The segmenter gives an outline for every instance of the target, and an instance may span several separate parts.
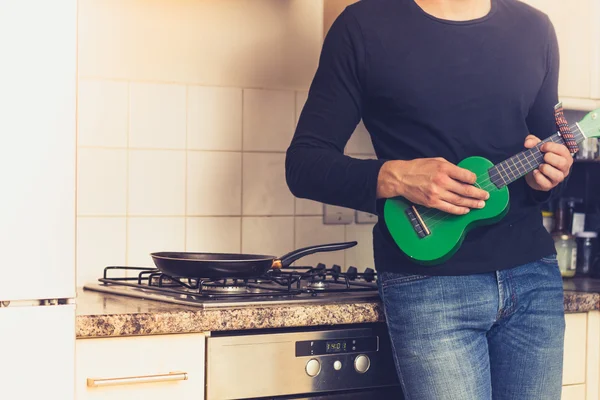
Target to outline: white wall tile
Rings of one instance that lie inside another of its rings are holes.
[[[184,149],[186,145],[186,86],[161,84],[131,83],[130,88],[130,123],[129,146],[140,148],[167,148]]]
[[[187,115],[188,143],[188,149],[217,150],[225,150],[240,151],[242,147],[242,90],[233,88],[205,87],[189,86],[188,91],[188,111]]]
[[[357,246],[346,250],[346,267],[353,266],[362,271],[366,268],[370,268],[374,269],[374,262],[372,233],[374,225],[370,224],[354,224],[350,225],[346,225],[346,241],[356,241],[358,242]]]
[[[215,152],[200,152],[188,151],[187,178],[187,215],[202,215],[206,216],[215,215],[241,215],[241,186],[242,182],[241,159],[241,153]]]
[[[243,150],[260,151],[285,151],[288,147],[294,132],[295,100],[295,94],[291,91],[265,90],[248,89],[243,91]]]
[[[249,253],[269,255],[279,257],[293,250],[294,250],[294,221],[293,217],[242,217],[242,253]]]
[[[185,161],[186,155],[184,151],[155,150],[130,150],[129,181],[129,215],[183,215],[185,211]]]
[[[295,198],[295,215],[323,215],[323,204],[318,202],[306,199],[300,198]]]
[[[154,267],[150,253],[154,252],[171,251],[185,251],[185,220],[183,217],[177,218],[167,218],[156,217],[154,218],[129,218],[128,223],[128,257],[127,262],[129,266]]]
[[[294,215],[294,198],[287,186],[285,178],[285,154],[261,153],[245,153],[243,163],[243,215]]]
[[[78,110],[78,146],[127,147],[128,102],[128,84],[124,82],[118,82],[94,80],[79,80]]]
[[[362,121],[358,125],[347,144],[345,151],[348,154],[375,154],[375,152],[371,140],[370,136],[367,130]]]
[[[296,124],[297,124],[302,111],[308,97],[308,92],[306,91],[299,91],[301,92],[296,92],[296,102],[295,107],[296,105],[295,120]]]
[[[241,252],[241,217],[192,217],[187,218],[186,251],[191,252],[235,253]]]
[[[78,150],[78,191],[77,195],[78,215],[126,215],[127,183],[127,151],[123,149],[105,149],[83,148]]]
[[[322,217],[296,217],[295,226],[295,247],[298,248],[315,245],[344,242],[345,234],[343,225],[324,225]],[[326,264],[328,268],[335,264],[344,267],[344,251],[335,251],[333,252],[317,253],[303,258],[297,261],[294,265],[306,265],[313,266],[320,262]]]
[[[126,217],[108,218],[80,217],[77,220],[77,286],[79,287],[87,283],[96,283],[98,278],[102,277],[104,268],[108,266],[123,266],[126,262]]]

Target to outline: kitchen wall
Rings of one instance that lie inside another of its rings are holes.
[[[371,225],[322,225],[322,204],[294,198],[285,184],[284,167],[285,153],[318,62],[323,34],[323,0],[230,0],[226,1],[178,0],[79,0],[78,195],[77,243],[78,285],[97,280],[106,265],[151,266],[150,251],[252,252],[279,255],[301,246],[358,239],[359,248],[305,258],[305,262],[321,261],[344,266],[372,267]],[[359,126],[347,147],[347,153],[356,157],[374,157],[370,141],[363,127]]]

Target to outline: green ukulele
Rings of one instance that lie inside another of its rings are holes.
[[[383,217],[388,230],[399,249],[415,262],[424,265],[437,265],[449,259],[460,247],[467,233],[474,227],[493,224],[505,216],[509,208],[509,191],[507,186],[537,168],[543,161],[543,153],[539,150],[542,144],[550,141],[566,145],[573,155],[578,149],[577,144],[588,138],[600,137],[600,109],[590,112],[579,122],[569,127],[563,115],[562,104],[555,106],[555,115],[559,132],[543,141],[533,148],[529,149],[495,165],[490,161],[481,157],[468,157],[457,165],[471,171],[478,177],[475,186],[489,192],[490,196],[483,209],[473,209],[466,215],[456,215],[414,204],[401,197],[392,198],[385,201]]]

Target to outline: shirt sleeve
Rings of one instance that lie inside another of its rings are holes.
[[[538,137],[542,140],[556,133],[557,129],[554,114],[554,107],[558,102],[558,86],[560,59],[557,38],[554,27],[551,21],[546,16],[548,29],[547,54],[547,68],[546,75],[534,103],[530,109],[526,122],[530,133]],[[566,182],[564,182],[548,192],[543,192],[531,189],[531,196],[534,202],[539,203],[544,203],[551,200],[554,196],[561,192]]]
[[[344,154],[344,148],[362,117],[364,92],[365,53],[363,36],[357,21],[346,8],[335,21],[326,36],[321,53],[317,70],[310,88],[307,101],[302,110],[296,130],[286,155],[286,178],[288,186],[295,196],[372,213],[376,213],[376,196],[378,173],[384,161],[355,159]]]

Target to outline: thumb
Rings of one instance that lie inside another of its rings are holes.
[[[536,146],[541,140],[537,137],[533,135],[528,135],[525,140],[524,147],[527,148],[532,148]]]

